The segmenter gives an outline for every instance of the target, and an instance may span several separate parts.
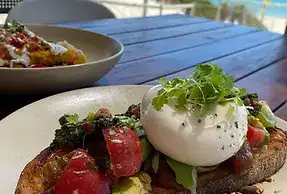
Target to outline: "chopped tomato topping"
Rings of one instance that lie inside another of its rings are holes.
[[[31,40],[37,42],[39,41],[39,38],[36,36],[32,37],[31,36]]]
[[[247,136],[248,141],[251,147],[255,147],[260,145],[265,139],[266,134],[267,132],[261,129],[253,127],[254,126],[248,125],[248,129]]]
[[[10,44],[17,48],[22,48],[25,43],[25,41],[24,41],[19,38],[10,38],[8,42],[10,43],[8,44]]]
[[[130,129],[126,128],[118,128],[114,127],[116,128],[104,129],[102,130],[106,142],[106,146],[108,150],[111,162],[113,173],[116,177],[126,176],[130,176],[134,174],[139,171],[141,166],[142,160],[142,149],[140,141],[136,133]]]
[[[71,194],[75,193],[80,194],[110,194],[109,187],[109,182],[105,174],[97,170],[95,165],[95,161],[92,157],[88,155],[86,151],[82,149],[77,149],[74,154],[68,163],[60,177],[56,183],[54,187],[54,194]]]
[[[27,36],[23,33],[17,33],[16,36],[17,37],[21,39],[27,38],[25,37]]]

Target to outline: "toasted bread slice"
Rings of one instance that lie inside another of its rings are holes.
[[[270,134],[270,142],[267,147],[256,151],[253,164],[249,170],[242,174],[237,175],[225,169],[219,169],[210,173],[200,174],[198,177],[198,181],[197,194],[223,194],[238,191],[243,187],[256,183],[276,173],[285,163],[287,152],[287,133],[280,129],[273,129]],[[44,191],[45,179],[44,181],[42,168],[51,152],[48,148],[44,150],[29,163],[25,167],[20,176],[15,193],[18,194],[38,194]],[[153,180],[153,189],[152,194],[174,194],[178,193],[187,194],[192,192],[185,189],[180,185],[176,183],[175,178],[171,170],[165,164],[160,164],[161,168],[157,174],[151,175]]]
[[[257,183],[271,176],[281,169],[285,163],[286,159],[287,151],[287,133],[279,129],[273,129],[270,134],[270,143],[266,147],[259,150],[254,154],[254,158],[252,166],[245,173],[238,175],[230,173],[223,177],[219,179],[212,180],[208,180],[208,176],[213,174],[218,172],[212,172],[201,176],[198,181],[198,185],[197,194],[219,194],[238,191],[243,187]]]
[[[276,173],[284,164],[286,160],[287,150],[287,133],[280,129],[272,129],[270,133],[270,143],[264,148],[258,150],[254,153],[254,157],[252,167],[240,175],[232,173],[229,169],[220,169],[211,172],[198,175],[197,190],[197,194],[223,194],[238,191],[243,187],[257,183],[264,179],[269,177]],[[152,178],[153,190],[152,194],[163,194],[186,193],[190,193],[192,192],[183,188],[183,187],[176,183],[175,178],[172,171],[163,164],[160,164],[161,168],[158,170],[157,174],[151,174]]]
[[[21,174],[15,191],[15,194],[38,194],[44,191],[45,180],[44,180],[42,168],[46,162],[46,161],[50,155],[52,153],[50,149],[46,148],[39,154],[30,162],[26,165]]]

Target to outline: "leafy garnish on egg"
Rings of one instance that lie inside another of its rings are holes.
[[[187,110],[190,105],[194,105],[194,107],[198,109],[198,112],[201,116],[205,114],[208,108],[208,106],[217,102],[222,103],[229,101],[236,100],[240,105],[244,105],[243,104],[240,97],[246,94],[246,90],[243,88],[238,88],[234,86],[234,77],[226,74],[221,68],[216,65],[211,63],[206,63],[208,64],[197,65],[195,70],[192,75],[184,79],[180,78],[175,78],[169,81],[165,78],[161,78],[158,82],[163,87],[158,91],[158,95],[152,100],[152,104],[156,110],[160,110],[164,105],[169,103],[169,101],[175,101],[175,107],[180,110]]]

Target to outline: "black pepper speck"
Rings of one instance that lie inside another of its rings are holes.
[[[183,124],[182,122],[182,126],[185,126],[184,122]]]
[[[224,146],[222,146],[222,150],[224,150]]]
[[[230,145],[230,149],[232,147],[231,143]]]
[[[224,132],[227,132],[225,129]]]
[[[235,122],[235,126],[238,130],[238,122]]]
[[[216,112],[215,114],[216,118],[218,115]]]
[[[201,123],[201,119],[198,119],[198,123]]]
[[[217,125],[218,130],[220,128],[222,127],[219,125]]]
[[[234,135],[232,133],[231,138],[234,138]]]
[[[221,139],[220,135],[219,138],[220,139]]]

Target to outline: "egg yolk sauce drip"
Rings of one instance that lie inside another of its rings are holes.
[[[11,23],[7,23],[4,27],[0,29],[0,67],[17,68],[28,68],[26,67],[34,68],[49,67],[53,66],[66,65],[80,64],[86,62],[86,58],[82,51],[79,50],[65,41],[55,42],[51,41],[47,41],[40,37],[36,35],[25,26],[15,21]]]
[[[197,66],[194,73],[189,77],[183,79],[177,78],[170,80],[161,79],[158,86],[151,88],[147,93],[140,104],[130,106],[124,114],[114,115],[107,109],[101,109],[96,112],[89,113],[82,121],[77,114],[62,116],[59,120],[61,127],[55,131],[55,137],[49,148],[53,152],[44,164],[42,176],[44,180],[42,194],[82,193],[99,193],[103,194],[110,193],[116,194],[125,193],[150,193],[162,188],[172,189],[177,191],[196,190],[198,175],[223,168],[233,173],[242,173],[252,165],[253,154],[256,149],[260,149],[269,143],[269,129],[275,126],[275,117],[265,101],[259,101],[257,94],[247,94],[245,90],[234,86],[234,78],[227,75],[215,64],[205,64]]]
[[[220,68],[216,64],[207,63],[209,64],[198,65],[192,75],[184,79],[176,78],[169,81],[164,78],[159,80],[159,85],[152,87],[143,98],[141,106],[141,117],[147,138],[158,152],[153,157],[152,161],[156,171],[162,160],[169,165],[176,177],[176,181],[186,189],[196,189],[196,174],[212,171],[222,166],[231,169],[235,173],[242,173],[252,165],[253,151],[269,143],[269,135],[268,128],[274,127],[276,119],[266,102],[258,100],[257,94],[247,94],[245,89],[235,87],[233,77],[228,75]]]

